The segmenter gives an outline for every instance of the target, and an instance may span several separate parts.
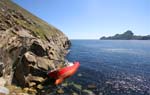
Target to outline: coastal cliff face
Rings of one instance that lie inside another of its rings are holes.
[[[39,84],[42,85],[49,79],[46,72],[56,68],[59,68],[64,65],[64,58],[70,45],[70,41],[68,39],[61,31],[50,25],[38,18],[34,16],[30,13],[20,7],[9,0],[1,0],[0,3],[0,77],[2,77],[6,80],[6,84],[4,85],[10,85],[14,84],[23,87],[31,87],[38,88]]]

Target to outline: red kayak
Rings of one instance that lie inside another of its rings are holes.
[[[79,62],[76,62],[72,63],[68,63],[68,65],[67,66],[57,70],[49,72],[48,73],[49,76],[55,79],[55,85],[57,85],[63,82],[63,80],[71,76],[76,72],[80,65],[80,63]]]

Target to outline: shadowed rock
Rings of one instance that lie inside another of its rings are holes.
[[[56,68],[59,68],[64,65],[64,58],[66,54],[67,50],[70,46],[70,42],[66,36],[59,30],[43,21],[30,13],[21,8],[15,4],[8,0],[1,0],[0,3],[0,52],[1,56],[0,57],[0,77],[3,77],[6,81],[6,85],[13,85],[11,84],[17,85],[22,87],[26,87],[38,89],[42,87],[42,85],[47,85],[52,82],[50,78],[47,76],[47,72]],[[46,84],[45,84],[48,80],[50,82]]]

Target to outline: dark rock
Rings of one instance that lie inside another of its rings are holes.
[[[29,87],[29,90],[35,89],[41,89],[40,85],[44,86],[45,85],[50,85],[51,81],[47,81],[49,78],[47,74],[48,71],[53,70],[53,69],[59,67],[64,66],[64,62],[67,49],[69,48],[71,43],[70,42],[66,36],[59,30],[47,24],[47,23],[27,12],[23,9],[13,3],[9,0],[1,0],[0,3],[0,33],[1,31],[0,39],[1,43],[0,44],[0,61],[4,64],[0,64],[0,76],[4,78],[5,79],[7,84],[9,83],[15,85],[19,86],[23,88],[25,87]],[[48,84],[43,84],[45,83],[45,80]],[[32,91],[35,92],[37,91]]]
[[[128,30],[122,34],[117,34],[113,36],[106,37],[104,36],[99,39],[103,40],[150,40],[150,35],[144,36],[140,36],[134,35],[134,33],[130,30]]]
[[[0,78],[2,76],[3,68],[3,64],[4,63],[0,62]]]
[[[32,43],[30,50],[31,48],[31,52],[32,52],[38,56],[42,56],[40,57],[45,56],[46,56],[46,51],[45,53],[46,50],[43,44],[37,41],[34,41],[33,44]]]

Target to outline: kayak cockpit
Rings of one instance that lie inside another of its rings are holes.
[[[48,72],[48,76],[54,79],[55,79],[55,85],[57,85],[63,82],[63,80],[71,76],[76,72],[80,65],[80,63],[78,62],[66,62],[65,64],[66,66],[62,68],[51,71]]]

